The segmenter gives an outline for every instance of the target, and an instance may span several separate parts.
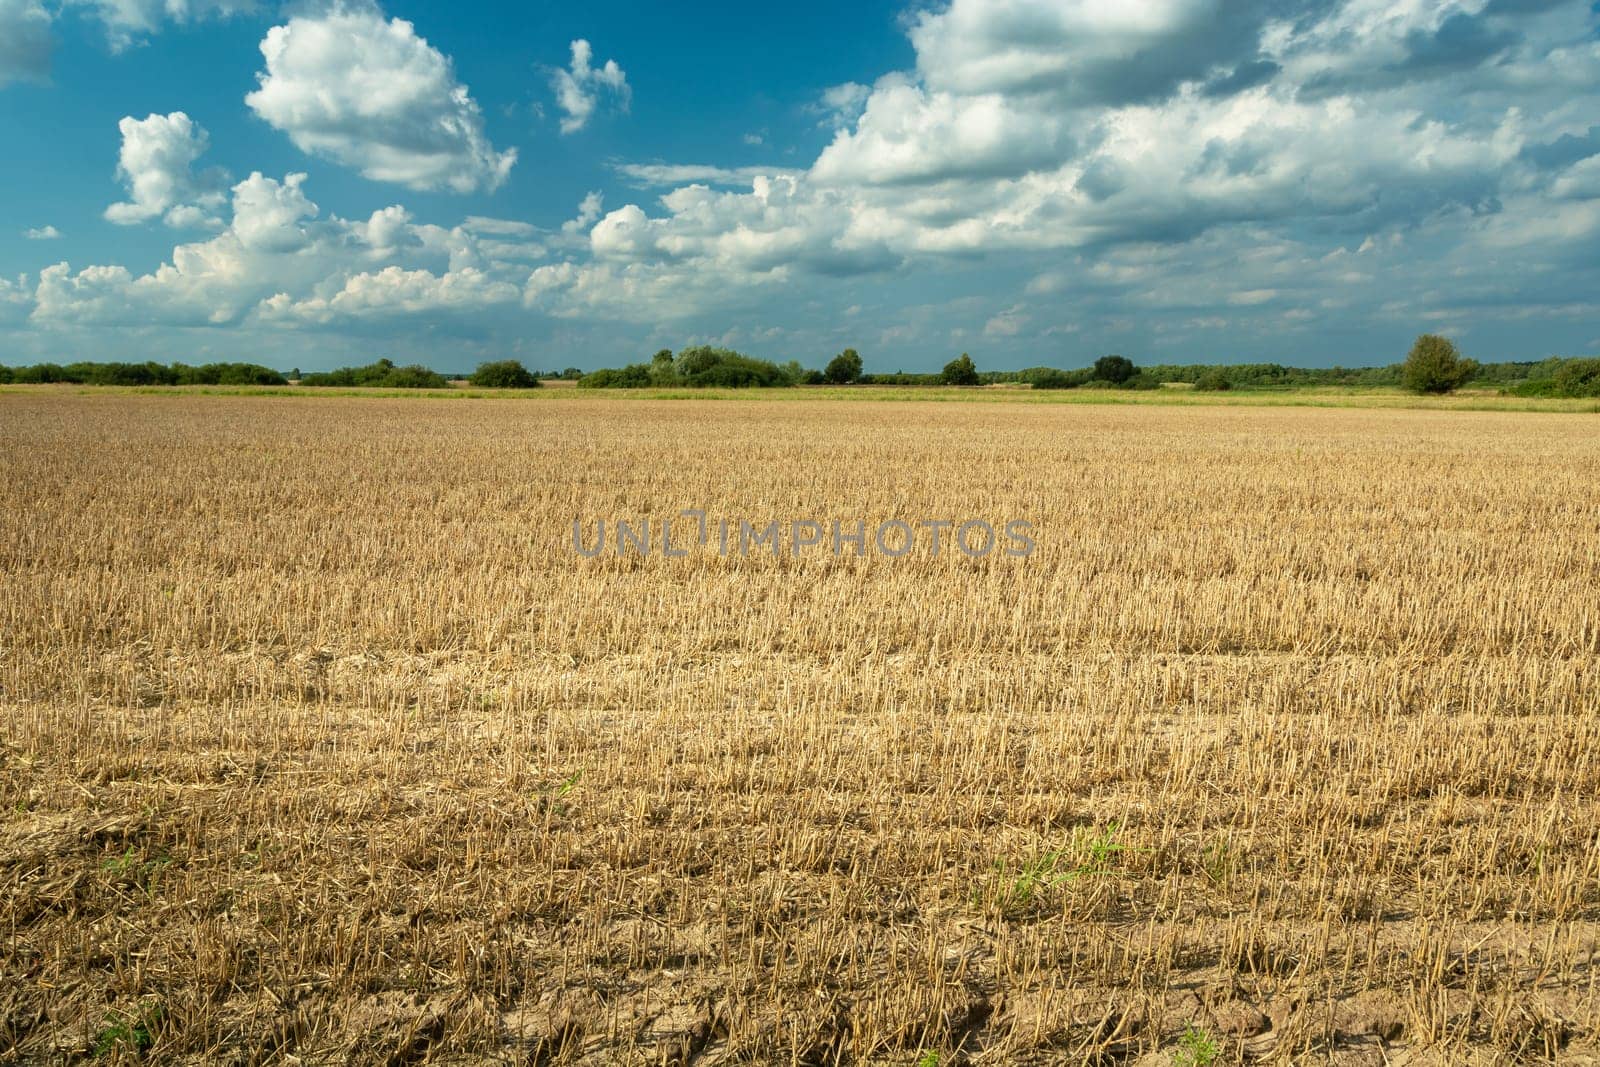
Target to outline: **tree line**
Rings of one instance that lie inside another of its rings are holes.
[[[1419,337],[1404,361],[1386,366],[1363,368],[1300,368],[1274,363],[1169,365],[1139,366],[1123,355],[1103,355],[1089,367],[1067,370],[1042,365],[1015,371],[981,371],[966,352],[935,373],[865,373],[862,357],[853,347],[834,356],[821,371],[802,367],[796,360],[781,364],[753,358],[725,348],[698,346],[680,352],[662,349],[649,362],[596,371],[581,377],[580,387],[603,389],[686,387],[785,387],[807,385],[971,386],[1013,384],[1041,390],[1088,389],[1149,390],[1172,384],[1190,385],[1198,391],[1289,390],[1317,387],[1401,388],[1420,394],[1443,394],[1468,385],[1492,387],[1513,395],[1553,397],[1600,397],[1600,359],[1555,358],[1534,362],[1480,363],[1463,357],[1453,342],[1436,334]]]
[[[158,385],[287,385],[287,379],[282,373],[259,364],[235,362],[191,366],[181,363],[74,362],[67,364],[43,363],[17,367],[0,366],[0,383],[33,384],[61,383],[91,385],[145,386]]]
[[[822,370],[809,369],[792,360],[782,364],[703,344],[678,351],[660,349],[650,361],[585,373],[571,366],[559,372],[531,372],[517,359],[483,362],[469,375],[446,376],[421,365],[398,366],[387,358],[364,366],[301,374],[297,368],[288,374],[254,363],[232,362],[199,365],[109,362],[43,363],[12,368],[0,365],[0,384],[59,383],[128,386],[195,385],[282,386],[412,389],[447,389],[453,379],[486,389],[534,389],[547,380],[567,380],[589,389],[673,388],[765,388],[823,385],[973,386],[1011,384],[1040,390],[1089,389],[1155,389],[1170,384],[1188,385],[1199,391],[1290,390],[1316,387],[1401,388],[1420,394],[1444,394],[1469,385],[1527,397],[1600,398],[1600,358],[1556,358],[1539,361],[1483,363],[1464,357],[1450,339],[1426,333],[1417,339],[1404,361],[1379,368],[1302,368],[1269,363],[1137,366],[1130,358],[1116,354],[1099,357],[1092,366],[1070,370],[1041,366],[1015,371],[981,371],[966,352],[935,373],[866,373],[861,355],[849,347],[828,361]]]
[[[196,385],[245,386],[286,386],[293,382],[310,387],[369,387],[403,389],[449,388],[452,380],[464,380],[476,387],[505,389],[538,388],[543,380],[577,380],[584,375],[577,367],[557,372],[531,372],[515,359],[483,363],[470,375],[447,376],[420,365],[398,366],[389,359],[380,359],[369,365],[303,374],[296,368],[287,374],[262,365],[243,362],[224,362],[192,366],[184,363],[76,362],[67,364],[43,363],[13,367],[0,365],[0,384],[67,384],[113,386],[171,386]]]

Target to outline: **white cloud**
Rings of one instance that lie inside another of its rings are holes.
[[[128,189],[131,200],[112,204],[104,212],[106,219],[120,225],[129,225],[160,217],[170,226],[216,228],[222,224],[212,213],[224,202],[225,175],[215,170],[196,176],[192,166],[208,148],[208,133],[182,111],[164,115],[153,114],[142,120],[127,116],[118,122],[122,140],[116,174]]]
[[[475,216],[468,216],[463,225],[464,229],[477,233],[509,237],[534,237],[540,232],[537,226],[523,221]]]
[[[50,13],[36,0],[0,0],[0,88],[13,81],[42,81],[49,75],[52,46]]]
[[[213,17],[226,17],[254,11],[256,7],[254,0],[65,0],[71,5],[89,9],[104,25],[108,40],[114,51],[121,51],[140,42],[145,37],[156,32],[168,21],[183,25]]]
[[[627,111],[631,101],[631,91],[624,72],[614,60],[608,60],[599,68],[592,67],[593,55],[591,44],[583,38],[571,42],[571,61],[569,69],[557,69],[551,72],[551,82],[557,104],[566,115],[560,122],[561,133],[569,134],[579,131],[587,125],[597,108],[602,93],[609,93],[622,111]]]
[[[1298,22],[1274,22],[1270,3],[1172,0],[1132,6],[1095,0],[957,0],[915,22],[916,71],[831,89],[823,101],[840,128],[808,172],[651,163],[618,165],[618,173],[644,186],[677,186],[653,204],[623,204],[590,229],[591,260],[540,267],[526,286],[529,303],[553,313],[610,315],[640,321],[711,313],[782,283],[789,292],[806,277],[958,262],[955,257],[1054,256],[1028,287],[1030,298],[987,321],[987,336],[1002,342],[1050,320],[1039,307],[1095,295],[1194,290],[1191,273],[1170,269],[1175,249],[1204,246],[1206,269],[1235,277],[1233,286],[1203,292],[1204,308],[1226,307],[1282,328],[1309,320],[1278,272],[1300,272],[1342,292],[1422,289],[1403,267],[1415,250],[1385,252],[1385,265],[1357,272],[1333,264],[1307,269],[1343,239],[1388,241],[1433,219],[1435,253],[1473,258],[1472,248],[1544,240],[1571,256],[1591,227],[1585,209],[1594,195],[1592,164],[1583,160],[1544,180],[1518,160],[1534,130],[1562,158],[1579,153],[1597,102],[1593,87],[1575,91],[1581,76],[1563,81],[1567,102],[1520,72],[1565,51],[1591,49],[1600,20],[1576,0],[1546,2],[1514,62],[1502,58],[1470,84],[1493,92],[1465,109],[1447,71],[1499,41],[1498,23],[1469,30],[1426,5],[1353,0],[1331,6],[1345,30],[1316,30],[1327,11]],[[1305,92],[1290,71],[1337,66],[1302,54],[1377,36],[1399,41],[1377,89]],[[1572,210],[1540,211],[1538,198],[1512,195],[1543,183]],[[1528,93],[1542,94],[1538,116],[1517,109]],[[1152,261],[1122,259],[1125,249],[1154,249]],[[1191,330],[1220,316],[1185,311]]]
[[[399,19],[385,20],[377,10],[337,8],[324,14],[298,16],[270,30],[260,46],[267,70],[257,75],[259,88],[245,97],[248,107],[309,154],[326,157],[356,169],[366,177],[422,190],[448,189],[461,193],[499,188],[517,159],[516,150],[496,151],[486,137],[481,109],[455,77],[450,60],[417,34],[412,23]]]
[[[727,308],[760,291],[794,281],[803,274],[849,274],[892,264],[893,258],[868,231],[856,231],[850,197],[807,184],[800,175],[756,177],[747,192],[721,191],[700,184],[677,189],[660,198],[669,215],[653,219],[635,204],[605,214],[589,231],[590,264],[568,262],[540,268],[528,279],[528,303],[557,315],[597,314],[635,322],[678,319],[715,307]]]
[[[305,193],[306,174],[289,174],[279,181],[255,172],[232,188],[230,224],[210,240],[175,246],[170,261],[140,276],[119,265],[94,265],[75,272],[64,262],[41,271],[32,319],[42,326],[275,327],[381,320],[384,310],[410,314],[519,303],[528,274],[529,241],[540,231],[522,222],[475,218],[452,230],[416,223],[404,207],[393,204],[360,221],[326,217]]]
[[[103,25],[108,45],[118,53],[138,43],[170,21],[184,24],[215,16],[226,16],[255,9],[253,0],[62,0],[48,8],[37,0],[0,0],[0,87],[14,81],[47,81],[53,47],[52,26],[55,11],[65,7],[82,8]]]
[[[570,235],[585,232],[600,218],[603,206],[603,194],[597,191],[590,191],[580,203],[577,216],[562,225],[563,232]]]
[[[293,252],[304,248],[311,238],[305,222],[316,217],[319,210],[300,190],[307,176],[303,173],[289,174],[281,183],[256,173],[234,187],[232,233],[242,247],[251,251]]]
[[[990,318],[984,328],[985,336],[993,338],[1015,337],[1025,329],[1030,321],[1030,317],[1025,311],[1025,305],[1017,304]]]
[[[18,323],[26,317],[33,304],[33,291],[26,275],[22,275],[13,280],[0,275],[0,323]]]
[[[365,223],[358,222],[350,224],[350,232],[367,246],[366,256],[376,259],[391,257],[411,245],[414,240],[413,233],[414,220],[410,212],[401,205],[392,205],[374,212]]]
[[[1065,127],[1054,112],[1014,108],[999,94],[964,96],[929,91],[898,78],[885,79],[872,94],[854,130],[842,130],[820,156],[811,172],[818,180],[832,183],[891,184],[952,178],[1013,175],[1061,159]]]
[[[792,169],[752,166],[731,168],[700,164],[624,163],[615,165],[614,169],[621,175],[640,186],[648,187],[699,184],[718,186],[748,186],[758,177],[798,177],[803,171]]]
[[[27,240],[42,241],[60,239],[63,235],[54,225],[47,225],[42,227],[25,229],[22,234]]]
[[[1239,0],[1158,0],[954,0],[946,9],[919,14],[911,32],[920,78],[932,91],[972,96],[998,92],[1014,96],[1046,94],[1059,106],[1095,106],[1147,102],[1172,90],[1185,78],[1198,77],[1239,50],[1250,51],[1264,4]]]
[[[1488,210],[1496,195],[1521,181],[1516,161],[1527,122],[1515,109],[1485,107],[1446,118],[1444,104],[1424,97],[1308,94],[1281,78],[1301,46],[1269,20],[1266,4],[1176,0],[1133,6],[1098,0],[956,0],[948,8],[920,15],[911,32],[917,55],[916,75],[886,75],[870,91],[853,83],[829,91],[828,107],[860,110],[780,204],[762,208],[772,230],[789,234],[796,248],[878,246],[902,257],[1104,247],[1126,241],[1183,242],[1216,227],[1313,221],[1320,228],[1373,230],[1450,209]],[[637,257],[671,261],[686,244],[707,244],[706,212],[679,209],[672,193],[661,201],[670,214],[653,219],[631,204],[595,230]],[[1348,24],[1406,22],[1372,0],[1347,0],[1341,30],[1311,34],[1319,42],[1351,39]],[[696,182],[749,176],[712,169],[629,164],[621,173],[643,180]],[[1588,176],[1576,168],[1557,188],[1581,197],[1589,191]],[[1217,20],[1253,31],[1249,41],[1197,28]],[[1561,30],[1569,40],[1594,32],[1591,16]],[[1174,58],[1170,52],[1188,43],[1198,49],[1206,63]],[[1449,19],[1406,16],[1430,32],[1441,31]],[[1420,49],[1407,24],[1384,31]],[[1568,111],[1571,125],[1582,131],[1585,111]],[[834,212],[813,211],[826,189]],[[1258,44],[1277,58],[1261,60]]]
[[[820,112],[825,116],[821,125],[842,129],[854,123],[860,116],[873,92],[870,86],[854,82],[847,82],[826,88],[817,104],[809,109],[814,113]]]
[[[437,275],[425,270],[408,270],[392,265],[380,271],[353,275],[334,295],[296,301],[281,292],[264,301],[258,310],[264,322],[327,323],[339,318],[366,318],[429,313],[478,310],[498,304],[516,304],[523,294],[517,285],[493,279],[474,267]]]

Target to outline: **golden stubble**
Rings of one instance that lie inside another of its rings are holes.
[[[81,1056],[185,1062],[846,1063],[1174,1063],[1210,1042],[1221,1062],[1583,1062],[1600,1047],[1593,958],[1600,907],[1600,437],[1592,417],[1556,414],[920,403],[88,396],[37,391],[0,400],[0,1061],[49,1062]],[[1028,559],[910,556],[578,557],[572,521],[665,519],[691,507],[737,521],[1029,520],[1038,546]]]

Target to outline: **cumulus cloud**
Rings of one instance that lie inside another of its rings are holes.
[[[522,294],[517,285],[495,280],[474,267],[437,275],[425,270],[407,270],[393,265],[378,271],[353,275],[331,297],[316,296],[297,301],[283,292],[262,302],[258,311],[264,322],[325,324],[337,319],[381,317],[478,310],[498,304],[515,304]]]
[[[571,42],[571,61],[568,69],[557,69],[551,72],[551,82],[558,107],[565,113],[559,125],[563,134],[571,134],[584,128],[597,110],[602,94],[609,95],[620,110],[626,111],[631,104],[631,92],[624,70],[613,60],[608,60],[599,68],[593,66],[593,52],[590,43],[583,38]]]
[[[311,238],[305,222],[316,217],[320,209],[303,194],[302,188],[307,176],[303,173],[288,174],[280,183],[256,172],[233,188],[233,219],[231,231],[241,247],[251,251],[293,252],[304,248]]]
[[[26,239],[37,241],[55,240],[64,236],[54,225],[46,225],[42,227],[24,229],[23,235]]]
[[[588,233],[589,264],[562,263],[536,270],[526,290],[529,304],[557,314],[597,313],[637,322],[681,318],[711,307],[728,308],[754,291],[782,285],[804,275],[840,276],[889,267],[897,260],[868,229],[858,230],[853,224],[854,205],[848,195],[816,187],[797,174],[757,176],[746,191],[721,190],[699,184],[675,189],[660,199],[668,215],[654,219],[638,206],[629,204],[600,218]]]
[[[126,185],[130,200],[109,205],[104,214],[109,221],[121,225],[131,225],[160,217],[170,226],[184,227],[201,226],[216,228],[222,224],[213,213],[224,201],[225,174],[215,170],[196,175],[192,166],[206,152],[209,142],[207,132],[182,111],[164,115],[153,114],[142,120],[127,116],[118,122],[122,140],[116,175]]]
[[[443,314],[499,303],[518,305],[528,276],[527,249],[539,230],[521,222],[476,218],[450,229],[416,222],[405,208],[395,204],[359,221],[324,215],[306,193],[307,175],[296,172],[277,179],[255,172],[231,188],[229,224],[211,239],[175,246],[169,261],[141,276],[120,265],[94,265],[75,271],[65,262],[41,271],[31,319],[41,326],[286,327],[378,319],[385,308],[397,314],[418,314],[431,309]]]
[[[917,74],[930,89],[968,96],[999,92],[1014,96],[1047,96],[1056,107],[1111,106],[1153,102],[1174,91],[1181,84],[1252,55],[1258,34],[1273,5],[1262,0],[1145,0],[1139,4],[1105,0],[954,0],[946,9],[919,14],[909,34],[917,53]]]
[[[837,128],[843,128],[855,122],[860,116],[872,94],[872,87],[855,82],[847,82],[825,89],[817,104],[812,108],[813,112],[819,112],[825,116],[823,125],[831,124]]]
[[[910,32],[918,56],[915,72],[884,76],[870,91],[854,83],[830,92],[829,107],[859,109],[777,207],[754,192],[743,197],[788,217],[773,232],[820,228],[792,241],[797,248],[878,246],[901,257],[1104,247],[1120,242],[1184,242],[1217,226],[1312,224],[1327,231],[1364,233],[1445,211],[1494,212],[1526,176],[1517,161],[1530,130],[1513,94],[1466,111],[1426,92],[1397,96],[1388,83],[1357,99],[1347,92],[1301,93],[1304,83],[1332,70],[1404,66],[1409,56],[1433,78],[1493,61],[1495,83],[1510,81],[1505,49],[1518,40],[1529,61],[1592,41],[1597,19],[1572,0],[1543,0],[1535,27],[1510,28],[1517,16],[1479,2],[1471,17],[1488,21],[1483,34],[1468,30],[1434,5],[1380,5],[1370,0],[1348,0],[1320,13],[1289,3],[1164,0],[1138,6],[1091,0],[955,0],[948,7],[919,15]],[[627,234],[663,262],[708,238],[700,198],[668,194],[658,218],[631,204],[597,226],[595,236]],[[1544,153],[1570,162],[1590,155],[1587,132],[1549,141]],[[1544,125],[1578,121],[1584,109],[1540,109]],[[672,167],[622,167],[624,175],[671,177]],[[1576,196],[1589,186],[1581,175],[1563,179]],[[810,210],[826,198],[835,211]],[[887,257],[863,261],[875,270]]]
[[[1015,108],[997,92],[971,96],[929,91],[902,79],[890,78],[881,83],[871,95],[854,130],[842,130],[817,160],[811,172],[820,182],[880,184],[916,183],[935,179],[1013,175],[1061,159],[1067,129],[1056,113]]]
[[[481,108],[455,76],[451,61],[417,34],[412,23],[396,18],[388,21],[375,9],[337,8],[323,14],[297,16],[269,31],[260,46],[267,70],[257,75],[259,88],[245,97],[247,106],[306,153],[332,159],[371,178],[420,190],[448,189],[460,193],[496,189],[504,182],[517,158],[516,150],[497,151],[487,139]]]
[[[319,209],[300,190],[306,176],[296,173],[280,181],[254,173],[232,188],[232,221],[221,233],[206,241],[176,246],[169,261],[147,275],[136,275],[119,265],[93,265],[75,273],[66,262],[41,271],[34,320],[46,324],[205,326],[233,324],[257,301],[286,285],[302,286],[352,259],[347,224],[330,223],[318,228],[314,221]]]

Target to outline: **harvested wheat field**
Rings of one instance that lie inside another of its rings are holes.
[[[80,395],[42,390],[0,395],[0,1062],[690,1064],[1600,1063],[1600,431],[1586,415],[1198,407],[628,399],[567,394],[520,400]],[[679,557],[573,551],[572,523],[670,518],[684,508],[738,521],[1030,521],[1032,555],[720,554],[714,538]]]

